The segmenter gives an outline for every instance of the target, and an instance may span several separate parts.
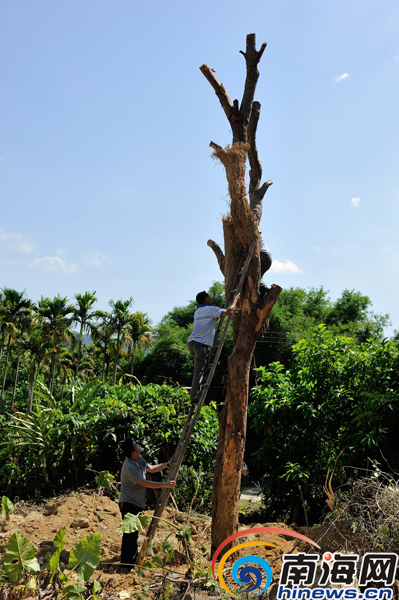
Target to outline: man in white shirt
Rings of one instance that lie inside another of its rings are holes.
[[[197,294],[196,299],[199,306],[194,315],[194,326],[192,334],[189,337],[187,343],[189,352],[194,356],[194,371],[190,395],[190,399],[192,403],[196,403],[198,399],[197,397],[201,382],[205,374],[205,370],[207,358],[207,348],[213,346],[214,341],[215,323],[222,315],[229,315],[233,313],[236,307],[239,298],[238,294],[234,299],[230,307],[225,309],[212,306],[212,298],[204,291]]]

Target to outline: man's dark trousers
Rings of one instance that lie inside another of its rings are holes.
[[[191,386],[190,399],[192,403],[199,401],[197,397],[201,382],[204,382],[205,369],[207,360],[207,354],[208,346],[200,342],[194,340],[188,341],[188,349],[191,355],[194,356],[194,370],[192,382]]]
[[[123,533],[121,552],[121,566],[132,566],[137,563],[138,551],[137,543],[138,539],[138,531],[130,533]],[[128,512],[129,513],[136,515],[144,509],[132,503],[122,502],[124,503],[119,503],[119,507],[122,514],[122,520]]]

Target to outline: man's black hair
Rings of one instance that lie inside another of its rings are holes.
[[[200,305],[204,303],[206,298],[208,295],[209,294],[205,291],[201,291],[203,292],[198,293],[196,297],[196,302]]]
[[[127,458],[130,458],[133,451],[134,453],[135,449],[135,443],[132,438],[128,438],[120,444],[120,446],[123,452]]]

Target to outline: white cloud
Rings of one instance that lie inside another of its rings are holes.
[[[34,267],[39,267],[44,271],[50,273],[68,274],[72,274],[76,272],[78,268],[78,264],[74,263],[68,264],[64,259],[59,256],[55,256],[51,257],[47,257],[37,258],[32,261],[29,266]]]
[[[291,273],[298,274],[304,272],[295,264],[287,259],[283,262],[273,259],[272,267],[271,267],[270,271],[277,273],[287,274]]]
[[[28,254],[32,252],[33,248],[33,245],[30,241],[29,243],[24,236],[18,233],[7,233],[4,228],[0,228],[0,243],[3,247],[6,252],[21,253]]]
[[[82,264],[87,267],[100,267],[108,263],[113,263],[113,260],[109,257],[100,253],[89,253],[80,260]]]
[[[360,204],[360,198],[356,197],[351,199],[351,203],[352,207],[357,208],[359,208]]]
[[[399,62],[399,54],[397,54],[394,58],[395,63],[396,62]]]
[[[56,251],[57,256],[64,260],[66,260],[66,250],[61,248],[58,248]]]
[[[321,247],[315,246],[316,247],[311,247],[312,250],[321,251]]]
[[[345,79],[350,77],[351,76],[347,73],[345,73],[335,78],[334,81],[336,83],[338,83]]]

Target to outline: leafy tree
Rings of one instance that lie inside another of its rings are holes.
[[[132,314],[131,313],[128,323],[128,331],[130,339],[129,350],[129,354],[131,354],[131,361],[130,374],[133,376],[135,355],[137,347],[146,348],[151,348],[153,341],[151,334],[151,321],[146,313],[137,312]]]
[[[30,413],[19,413],[0,421],[0,487],[11,496],[24,496],[39,485],[52,494],[62,488],[83,485],[91,475],[86,471],[86,465],[91,464],[95,471],[106,470],[115,473],[119,470],[124,459],[118,447],[118,441],[129,435],[140,440],[147,460],[154,463],[173,455],[190,405],[188,393],[184,390],[167,386],[151,385],[145,387],[140,385],[125,385],[111,386],[97,380],[83,386],[78,379],[63,400],[56,401],[45,386],[39,384],[36,393],[37,403]],[[202,411],[186,457],[187,469],[193,468],[201,480],[197,500],[199,508],[202,497],[208,510],[211,494],[213,463],[218,424],[215,406],[205,406]],[[191,482],[176,491],[179,506],[188,506],[192,498],[193,478],[191,474]]]
[[[362,295],[358,292],[345,289],[340,297],[334,302],[328,297],[328,292],[322,287],[306,289],[292,287],[282,292],[269,318],[269,325],[263,336],[258,340],[255,355],[257,365],[266,365],[272,362],[279,361],[289,368],[293,357],[292,346],[300,340],[309,338],[315,325],[326,323],[331,331],[337,335],[348,335],[354,338],[354,342],[360,343],[369,338],[382,338],[384,329],[390,322],[388,315],[377,315],[371,312],[372,303],[369,297]]]
[[[146,383],[161,383],[165,382],[188,386],[190,383],[192,375],[192,358],[187,349],[187,341],[188,333],[186,329],[171,323],[166,325],[162,323],[157,328],[154,336],[155,342],[151,351],[143,357],[136,369],[136,374],[139,379]]]
[[[190,300],[186,306],[175,307],[165,315],[154,331],[154,344],[150,352],[142,357],[136,369],[136,374],[141,381],[148,383],[174,382],[184,386],[189,386],[192,379],[193,359],[187,348],[187,340],[192,331],[193,326],[194,314],[198,306],[195,300]],[[231,332],[229,332],[221,359],[215,374],[212,388],[221,387],[221,380],[226,371],[227,357],[231,348],[232,340]],[[219,282],[213,282],[207,293],[212,297],[213,304],[220,307],[224,307],[224,285]],[[213,398],[211,388],[210,398]]]
[[[318,520],[324,501],[322,492],[327,470],[332,468],[338,455],[343,450],[344,463],[358,469],[367,467],[367,458],[387,461],[393,469],[399,469],[399,453],[395,440],[399,423],[399,348],[396,341],[370,339],[357,347],[352,338],[337,336],[328,330],[324,324],[315,327],[309,339],[303,339],[293,347],[294,359],[288,372],[279,362],[259,369],[260,385],[252,391],[253,399],[249,408],[252,425],[259,437],[259,446],[253,454],[253,462],[265,475],[267,483],[266,500],[271,521],[288,517],[297,522],[302,513],[298,484],[302,487],[313,520]],[[336,473],[336,485],[345,482],[350,475],[339,464]]]

